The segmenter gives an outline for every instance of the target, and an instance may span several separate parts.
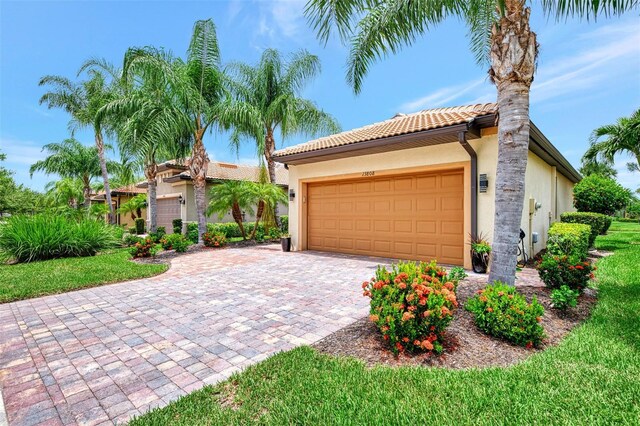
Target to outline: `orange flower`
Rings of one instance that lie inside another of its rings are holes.
[[[451,315],[451,311],[445,306],[443,306],[442,305],[441,310],[442,315]]]
[[[389,340],[389,336],[388,334],[384,334],[383,337],[384,340]]]
[[[369,319],[373,322],[377,322],[379,320],[379,316],[374,314],[373,314],[369,316]]]
[[[451,282],[446,282],[444,285],[444,287],[451,291],[455,290],[454,289],[454,284]]]
[[[406,298],[407,301],[410,302],[415,298],[415,296],[412,292],[411,294],[409,294]]]
[[[363,282],[362,285],[362,289],[365,289],[369,284],[369,282]]]
[[[414,316],[413,314],[409,312],[405,312],[402,317],[402,321],[407,321],[413,318],[414,318]]]
[[[428,299],[424,297],[420,297],[418,303],[418,304],[422,306],[426,305],[427,300]]]
[[[428,310],[424,312],[423,315],[425,318],[431,316],[433,312],[430,310]]]
[[[533,343],[530,341],[526,343],[526,347],[527,349],[531,349],[533,347]]]
[[[489,307],[485,310],[488,312],[493,312],[493,309],[490,307]]]
[[[404,350],[404,348],[402,344],[398,342],[395,345],[396,349],[400,352],[403,352]]]
[[[398,288],[400,288],[402,290],[406,289],[407,285],[405,284],[407,283],[401,282],[398,284]]]
[[[402,341],[406,343],[410,342],[409,341],[409,338],[408,337],[404,337],[403,339],[402,337]]]
[[[541,321],[541,317],[539,315],[537,318],[536,316],[536,321],[539,322]]]
[[[433,350],[434,347],[432,343],[428,340],[424,340],[421,345],[423,349],[429,351]]]

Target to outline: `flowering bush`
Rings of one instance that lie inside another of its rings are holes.
[[[210,247],[221,247],[225,246],[227,242],[225,235],[221,233],[205,232],[202,237],[203,237],[203,241],[205,246]]]
[[[567,285],[562,285],[559,289],[554,289],[551,293],[551,298],[554,308],[561,310],[566,310],[570,307],[577,307],[577,298],[580,292],[570,289]]]
[[[567,285],[570,289],[581,291],[586,287],[590,279],[593,278],[593,271],[597,269],[588,261],[579,260],[575,257],[561,256],[557,256],[550,254],[545,254],[537,265],[538,272],[540,277],[547,287],[552,288],[558,288],[563,285]]]
[[[135,258],[139,258],[155,256],[158,250],[157,246],[151,238],[148,237],[136,243],[129,248],[130,254]]]
[[[391,272],[382,266],[378,266],[375,277],[368,282],[363,283],[364,296],[371,298],[370,307],[370,318],[377,326],[395,354],[405,351],[420,350],[442,352],[442,333],[453,318],[453,311],[458,305],[456,298],[457,279],[451,279],[444,268],[440,267],[434,262],[428,263],[400,262],[392,266]],[[456,278],[461,276],[460,271],[456,269]]]
[[[185,236],[181,234],[166,234],[160,241],[161,244],[164,250],[174,250],[177,252],[186,252],[189,242]]]
[[[467,301],[465,308],[474,315],[476,325],[484,332],[493,336],[505,339],[515,344],[529,348],[538,345],[545,336],[543,328],[540,323],[544,310],[543,306],[538,302],[535,296],[530,304],[526,301],[525,297],[517,292],[515,287],[496,281],[493,285],[489,285],[484,290],[480,290],[477,295]]]

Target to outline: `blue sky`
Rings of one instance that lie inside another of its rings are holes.
[[[384,59],[372,67],[360,95],[356,97],[345,82],[344,73],[348,50],[333,39],[325,48],[317,41],[302,15],[304,1],[208,1],[192,2],[112,1],[14,1],[0,0],[0,149],[9,156],[5,166],[15,171],[16,180],[38,190],[55,177],[37,174],[29,178],[28,166],[43,157],[40,146],[68,138],[68,117],[63,111],[47,109],[37,103],[44,90],[36,85],[41,75],[52,74],[74,77],[81,63],[89,57],[103,57],[119,66],[127,47],[151,45],[166,48],[181,56],[185,54],[194,20],[212,18],[216,22],[224,62],[235,61],[256,62],[264,48],[275,47],[286,53],[304,48],[321,57],[322,75],[305,90],[304,95],[338,119],[344,130],[389,118],[398,112],[411,112],[427,108],[495,101],[495,88],[486,80],[486,69],[477,65],[469,50],[465,26],[457,20],[447,21],[397,55]],[[595,127],[612,122],[640,107],[640,19],[637,12],[618,19],[599,19],[597,23],[571,20],[560,23],[545,18],[534,2],[531,24],[541,45],[538,70],[532,91],[531,119],[576,167],[588,143],[589,134]],[[237,155],[229,150],[226,135],[207,134],[206,143],[210,158],[222,161],[256,162],[255,149],[248,141]],[[640,176],[625,171],[626,157],[617,162],[620,182],[636,189]],[[92,135],[85,131],[77,134],[77,138],[87,144],[93,143]],[[277,142],[279,147],[304,141],[303,136]]]

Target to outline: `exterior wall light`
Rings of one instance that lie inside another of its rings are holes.
[[[182,205],[186,204],[186,200],[185,200],[182,195],[183,194],[179,195],[178,200],[181,205]]]
[[[289,197],[290,201],[294,201],[295,197],[295,191],[292,189],[290,189],[289,192]]]

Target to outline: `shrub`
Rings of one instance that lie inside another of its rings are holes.
[[[205,246],[210,247],[221,247],[225,246],[227,242],[224,234],[220,233],[205,232],[203,235],[203,241]]]
[[[189,244],[189,240],[181,234],[177,234],[168,234],[163,237],[160,241],[163,249],[168,250],[174,250],[177,252],[185,252]]]
[[[129,234],[125,234],[123,238],[124,244],[129,247],[134,246],[136,243],[144,241],[144,239],[135,235]]]
[[[187,225],[186,236],[188,240],[197,245],[199,238],[198,230],[198,226],[197,222],[188,222]]]
[[[544,310],[543,306],[538,302],[535,296],[530,304],[526,301],[525,297],[517,292],[516,288],[497,281],[492,285],[487,286],[484,290],[480,290],[477,295],[467,301],[465,308],[473,314],[477,326],[484,332],[490,335],[507,340],[515,344],[528,347],[538,346],[545,336],[543,328],[540,323]]]
[[[182,234],[183,224],[182,219],[178,218],[172,220],[173,232],[173,233],[178,234]]]
[[[551,225],[548,233],[547,252],[554,255],[566,255],[582,259],[586,259],[588,253],[591,230],[590,225],[557,222]]]
[[[398,262],[389,272],[384,266],[378,266],[375,277],[363,284],[364,295],[371,298],[370,307],[370,318],[377,326],[395,354],[405,351],[421,350],[442,352],[442,334],[453,318],[453,311],[458,305],[455,292],[458,282],[450,278],[445,269],[438,266],[435,261],[430,263]]]
[[[103,249],[117,247],[120,241],[115,237],[113,227],[101,221],[86,218],[78,220],[70,219],[63,216],[43,213],[31,216],[19,215],[8,218],[0,228],[0,255],[5,258],[12,258],[19,262],[27,262],[57,258],[91,256]]]
[[[119,226],[112,225],[111,228],[113,232],[114,237],[118,240],[122,240],[124,236],[125,232],[125,230],[123,227]]]
[[[136,218],[135,221],[135,230],[136,234],[140,235],[145,233],[145,222],[144,218]]]
[[[154,256],[158,253],[158,248],[151,238],[147,237],[136,243],[128,249],[133,258],[144,258]]]
[[[593,278],[593,271],[597,268],[588,261],[584,261],[575,257],[562,256],[558,256],[546,253],[537,265],[538,272],[541,279],[548,288],[559,288],[563,285],[567,285],[570,289],[581,291],[586,287],[590,279]]]
[[[280,238],[282,234],[281,230],[276,227],[273,227],[269,229],[268,237],[273,240],[275,239],[279,239]]]
[[[129,227],[127,232],[130,234],[135,235],[136,233],[136,228],[134,225],[133,227]]]
[[[284,216],[280,216],[281,224],[281,230],[283,234],[285,234],[289,233],[289,217],[286,215],[282,215]]]
[[[561,222],[568,223],[576,223],[585,224],[591,226],[591,231],[589,239],[589,247],[593,246],[596,236],[605,234],[611,222],[611,217],[599,213],[583,212],[567,212],[562,214],[561,215]]]
[[[615,218],[615,221],[625,223],[639,223],[640,221],[639,219],[633,218]]]
[[[624,208],[627,204],[630,198],[629,192],[614,180],[609,178],[594,174],[586,177],[576,184],[573,191],[574,195],[574,205],[579,212],[593,212],[611,215],[617,210]]]
[[[162,226],[158,226],[156,230],[156,234],[157,234],[159,239],[162,239],[163,236],[166,235],[166,228]]]
[[[551,298],[552,302],[554,308],[564,311],[571,307],[572,308],[577,306],[577,299],[579,292],[572,289],[565,285],[563,285],[556,289],[552,290],[551,294]]]
[[[629,216],[631,219],[635,219],[636,223],[638,220],[636,219],[640,218],[640,201],[632,201],[627,207],[626,212]]]

